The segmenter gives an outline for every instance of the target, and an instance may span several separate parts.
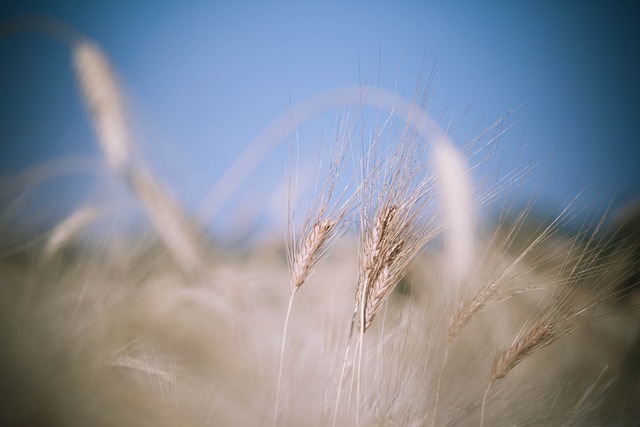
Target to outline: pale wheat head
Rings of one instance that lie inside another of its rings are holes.
[[[107,57],[97,45],[88,41],[82,40],[73,45],[73,65],[83,99],[90,112],[92,123],[108,166],[122,179],[127,182],[156,228],[179,267],[189,276],[201,270],[204,263],[206,245],[198,236],[197,229],[184,212],[179,204],[146,168],[134,165],[132,160],[133,140],[128,124],[124,98],[117,78]]]
[[[360,212],[361,234],[360,272],[356,292],[356,307],[359,312],[359,329],[363,332],[368,328],[381,307],[406,272],[414,258],[439,231],[438,222],[428,214],[433,215],[433,172],[426,157],[429,140],[422,138],[418,129],[412,129],[407,122],[397,133],[392,133],[396,145],[391,147],[384,158],[378,158],[380,140],[391,124],[387,121],[379,131],[363,159],[363,180]]]

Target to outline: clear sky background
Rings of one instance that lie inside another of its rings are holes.
[[[71,25],[101,45],[114,64],[127,95],[140,150],[159,176],[193,213],[199,207],[218,178],[249,142],[292,104],[330,88],[367,82],[412,97],[426,58],[426,70],[435,72],[431,93],[434,112],[445,127],[454,122],[453,138],[463,145],[504,114],[518,107],[515,126],[500,141],[512,154],[526,147],[522,162],[541,161],[545,180],[520,187],[522,199],[529,199],[535,190],[540,201],[555,207],[567,202],[566,193],[615,194],[617,207],[640,194],[640,48],[640,16],[632,2],[576,1],[514,1],[391,1],[285,2],[279,1],[175,2],[3,1],[0,6],[0,22],[33,13],[51,16]],[[40,34],[24,32],[0,37],[0,176],[6,176],[38,162],[78,154],[98,156],[99,150],[74,82],[68,48]],[[246,183],[236,206],[269,205],[286,165],[286,152],[275,153]],[[59,183],[45,191],[56,200],[46,206],[72,206],[100,186],[100,179],[85,177]]]

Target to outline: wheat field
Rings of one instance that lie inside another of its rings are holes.
[[[638,211],[610,212],[607,201],[578,194],[560,211],[540,214],[534,200],[520,204],[511,195],[528,168],[497,177],[490,172],[501,160],[492,148],[509,126],[505,115],[474,142],[458,146],[428,113],[428,93],[419,89],[411,100],[377,86],[344,88],[322,95],[339,112],[320,165],[306,181],[291,149],[283,194],[287,228],[275,238],[237,247],[216,240],[193,212],[187,211],[144,163],[134,157],[135,141],[130,131],[124,93],[107,56],[97,44],[77,34],[69,41],[72,68],[110,178],[126,186],[145,218],[137,230],[119,229],[112,207],[87,204],[56,223],[28,235],[11,229],[11,220],[22,215],[21,198],[42,177],[56,173],[48,166],[1,179],[3,249],[0,253],[0,369],[2,397],[0,424],[7,426],[427,426],[639,425],[640,421],[640,337],[637,287],[640,267]],[[237,173],[226,177],[236,181],[247,164],[240,159]]]

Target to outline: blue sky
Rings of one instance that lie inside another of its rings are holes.
[[[434,114],[445,128],[453,123],[452,136],[463,145],[500,117],[517,107],[515,126],[501,139],[508,158],[523,150],[521,162],[540,161],[545,179],[521,186],[522,198],[528,199],[535,190],[541,202],[556,206],[567,202],[566,193],[617,194],[618,205],[640,193],[640,133],[637,116],[640,99],[638,32],[639,15],[630,2],[550,1],[469,1],[215,2],[2,2],[0,21],[34,13],[51,16],[70,24],[101,45],[110,57],[126,91],[141,154],[189,209],[195,212],[222,173],[248,143],[292,104],[330,88],[367,82],[412,97],[425,62],[434,75],[430,93]],[[44,160],[79,154],[98,155],[99,151],[73,80],[68,48],[40,34],[24,32],[0,37],[0,174],[4,176]],[[267,203],[287,164],[285,147],[271,156],[247,182],[236,206]],[[100,177],[78,178],[64,182],[64,191],[52,186],[58,205],[71,206],[100,185]],[[311,126],[304,136],[317,141]]]

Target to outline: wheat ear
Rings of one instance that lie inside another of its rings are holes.
[[[100,146],[110,167],[117,171],[121,171],[130,162],[132,143],[127,123],[122,94],[111,66],[107,58],[98,46],[85,40],[76,44],[73,50],[73,66],[83,98],[91,114],[92,122],[96,132]]]
[[[350,182],[338,193],[337,186],[341,175],[340,170],[349,142],[349,134],[338,134],[336,144],[331,155],[331,161],[328,167],[326,178],[318,195],[307,213],[301,230],[297,234],[291,217],[289,218],[290,244],[287,248],[289,265],[289,280],[290,296],[283,329],[274,414],[274,425],[277,425],[280,399],[287,331],[294,297],[300,288],[305,282],[315,267],[328,253],[332,246],[345,232],[351,223],[355,206],[355,194],[348,195],[350,187]],[[291,201],[289,195],[289,209],[291,213]]]
[[[505,377],[514,367],[537,349],[542,348],[552,343],[560,337],[553,322],[541,321],[529,330],[529,332],[507,349],[499,352],[496,357],[492,370],[491,379],[491,384],[497,380]]]
[[[151,173],[142,168],[134,168],[131,161],[133,144],[126,117],[124,97],[108,59],[98,46],[87,41],[80,41],[73,47],[73,66],[83,99],[91,114],[92,121],[101,149],[110,168],[127,182],[140,201],[148,216],[168,248],[171,254],[183,271],[190,275],[197,271],[203,264],[204,243],[200,242],[193,227],[179,205],[157,181]]]
[[[363,174],[361,218],[361,242],[360,273],[355,297],[358,310],[362,313],[358,327],[362,333],[368,328],[378,312],[408,268],[415,255],[434,237],[441,228],[432,217],[427,219],[427,207],[434,200],[433,187],[434,180],[425,157],[427,142],[420,137],[420,130],[410,129],[408,123],[394,138],[397,144],[382,161],[377,158],[378,142],[382,132],[375,139],[363,162],[365,170]]]
[[[317,218],[314,222],[309,233],[304,239],[300,246],[300,250],[294,255],[290,276],[290,289],[292,296],[294,295],[306,280],[312,269],[320,259],[323,252],[326,248],[326,243],[332,236],[332,232],[336,224],[335,220],[324,218]]]
[[[403,273],[397,268],[396,262],[403,254],[405,242],[399,229],[402,225],[399,220],[400,215],[398,205],[393,204],[382,209],[380,214],[376,217],[373,226],[368,230],[364,240],[363,254],[361,263],[362,267],[360,282],[356,294],[356,300],[361,307],[363,315],[360,327],[364,332],[370,325],[381,306],[397,283],[396,279]]]
[[[284,322],[280,355],[275,403],[274,411],[273,426],[277,425],[278,421],[280,400],[287,331],[294,297],[300,287],[303,285],[315,264],[319,261],[322,254],[326,252],[326,247],[327,243],[332,236],[336,223],[328,219],[321,219],[317,218],[313,224],[310,231],[306,236],[300,246],[300,250],[293,255],[293,260],[290,270],[290,279],[289,283],[291,295],[290,296]]]
[[[579,319],[589,315],[590,310],[602,303],[617,297],[617,286],[636,272],[637,268],[628,269],[625,262],[619,263],[617,259],[621,254],[616,254],[616,259],[612,260],[609,246],[611,242],[606,240],[602,241],[597,236],[604,222],[604,215],[596,226],[592,234],[588,236],[585,244],[581,246],[574,242],[578,246],[561,267],[570,271],[561,288],[551,296],[553,303],[546,308],[536,323],[507,349],[499,351],[494,362],[491,375],[490,384],[504,377],[522,361],[536,350],[547,346],[559,339],[570,334],[580,326]],[[576,292],[576,287],[582,287],[581,292]]]
[[[572,207],[575,199],[558,215],[519,253],[517,257],[502,270],[498,277],[480,288],[472,297],[460,302],[457,309],[450,322],[448,330],[449,341],[453,340],[471,320],[473,316],[486,306],[500,300],[531,289],[527,287],[515,289],[513,283],[519,267],[530,254],[550,238],[572,212]],[[519,214],[515,223],[509,231],[505,240],[500,246],[499,253],[511,244],[515,235],[524,222],[531,206]],[[511,285],[504,289],[507,284]]]
[[[385,119],[378,129],[362,158],[360,216],[361,236],[360,269],[355,295],[355,308],[350,330],[334,413],[334,425],[339,403],[343,376],[354,330],[357,324],[359,336],[355,352],[356,410],[355,424],[359,423],[360,401],[360,387],[364,334],[409,267],[416,254],[436,235],[440,228],[433,215],[428,215],[428,208],[433,200],[433,174],[426,159],[426,153],[430,135],[424,128],[430,126],[430,120],[416,120],[429,116],[414,102],[404,113],[405,119],[399,126],[393,123],[393,113]],[[381,141],[388,137],[394,145],[388,148],[381,147]],[[383,156],[378,155],[384,149]]]

